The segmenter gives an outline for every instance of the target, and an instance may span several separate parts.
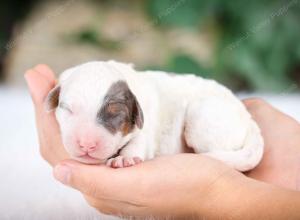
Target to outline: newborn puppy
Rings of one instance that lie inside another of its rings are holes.
[[[55,110],[56,116],[59,123],[63,141],[65,148],[72,158],[85,163],[92,164],[105,163],[109,166],[116,168],[131,166],[144,160],[148,160],[157,156],[186,152],[190,149],[197,153],[203,154],[222,161],[240,171],[246,171],[252,169],[260,162],[263,152],[263,140],[259,129],[243,105],[228,89],[214,81],[205,79],[191,75],[178,75],[157,71],[138,72],[130,65],[112,61],[105,62],[91,62],[66,70],[61,74],[59,82],[55,88],[50,91],[46,101],[48,110]]]

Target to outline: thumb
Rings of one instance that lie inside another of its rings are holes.
[[[43,104],[44,100],[48,93],[54,86],[56,82],[55,76],[53,72],[48,66],[44,65],[38,65],[32,69],[27,70],[24,76],[28,86],[33,102],[37,108],[38,108],[44,105]]]
[[[128,193],[128,189],[124,188],[124,184],[129,184],[128,181],[128,176],[124,173],[123,169],[115,169],[107,167],[103,165],[90,165],[82,164],[78,162],[70,160],[62,162],[55,166],[53,173],[55,178],[59,181],[64,184],[80,191],[84,194],[87,195],[98,198],[105,198],[110,199],[118,197],[126,197]]]

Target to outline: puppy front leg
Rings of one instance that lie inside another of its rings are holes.
[[[119,168],[132,166],[140,163],[145,160],[147,155],[147,151],[146,142],[142,134],[132,139],[120,152],[118,157],[112,158],[107,161],[106,165],[115,168]]]

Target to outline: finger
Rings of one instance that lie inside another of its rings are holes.
[[[44,64],[39,64],[33,68],[35,69],[34,70],[40,73],[49,80],[52,84],[56,84],[56,78],[54,73],[50,68],[50,67]]]
[[[80,191],[85,194],[94,197],[107,199],[121,201],[133,201],[135,200],[131,197],[135,194],[132,193],[133,189],[137,190],[138,181],[138,177],[137,172],[135,172],[135,167],[123,169],[113,169],[106,166],[94,165],[87,165],[79,163],[74,161],[69,160],[61,163],[57,165],[54,169],[54,177],[61,182]]]
[[[275,109],[267,102],[260,98],[249,98],[244,100],[243,101],[243,102],[248,111],[255,117],[256,116],[266,111],[270,111]]]
[[[47,96],[47,95],[52,88],[53,88],[55,84],[50,80],[42,74],[33,69],[27,70],[24,76],[28,86],[33,102],[34,103],[36,107],[41,107],[44,103],[44,101]]]
[[[243,101],[247,109],[263,131],[277,128],[281,130],[286,127],[290,127],[294,129],[299,129],[296,127],[299,127],[299,123],[294,119],[275,108],[270,104],[263,100],[259,98],[250,98],[252,99],[247,99]],[[286,122],[283,125],[282,122]]]
[[[50,131],[52,130],[56,130],[56,136],[59,131],[57,123],[55,116],[53,112],[49,113],[46,112],[45,105],[45,99],[47,96],[49,92],[53,87],[55,85],[53,80],[55,80],[55,78],[53,79],[49,79],[42,74],[43,73],[38,72],[34,69],[29,69],[31,70],[26,71],[25,76],[28,86],[34,105],[37,114],[36,116],[39,128],[44,127],[48,127]],[[56,129],[51,129],[54,127]]]
[[[48,94],[48,93],[53,87],[54,86],[53,81],[49,80],[42,74],[33,69],[29,69],[31,70],[26,71],[25,76],[32,99],[34,103],[34,105],[37,115],[36,114],[38,125],[42,125],[39,127],[48,127],[49,131],[53,130],[53,125],[58,132],[57,122],[55,118],[55,116],[53,112],[48,114],[46,111],[44,101]]]

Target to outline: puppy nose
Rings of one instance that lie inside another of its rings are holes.
[[[96,150],[98,145],[99,144],[95,141],[86,141],[80,140],[79,139],[78,144],[81,150],[83,150],[85,152],[92,152]]]

